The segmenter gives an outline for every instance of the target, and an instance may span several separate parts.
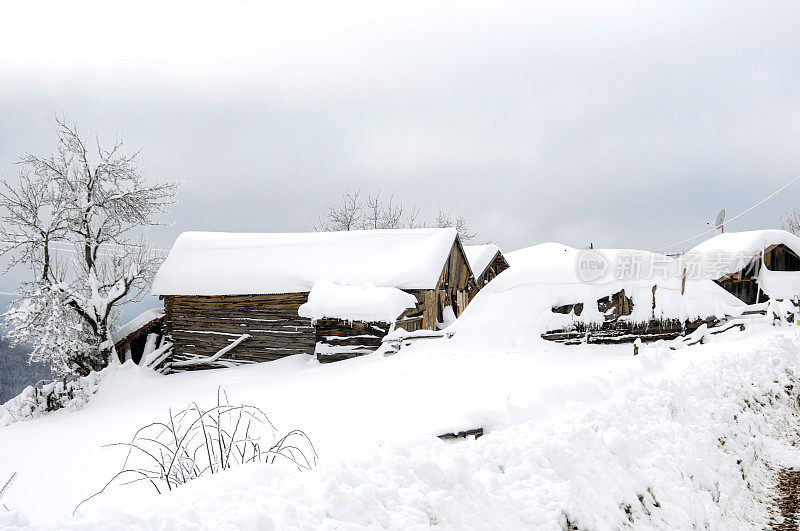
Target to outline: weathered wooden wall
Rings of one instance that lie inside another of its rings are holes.
[[[224,355],[215,366],[242,363],[268,361],[299,353],[314,354],[315,346],[315,331],[310,319],[298,316],[298,307],[307,301],[308,293],[295,293],[275,295],[196,296],[165,296],[165,331],[173,343],[173,353],[170,358],[171,362],[211,356],[244,334],[252,336]],[[181,369],[210,368],[203,365]]]
[[[477,290],[475,280],[469,267],[467,259],[459,240],[456,240],[452,247],[436,288],[433,292],[426,295],[426,307],[431,315],[427,321],[430,325],[423,328],[435,330],[437,322],[442,322],[444,307],[451,306],[456,317],[462,313]],[[436,315],[433,321],[434,306]]]
[[[768,269],[775,271],[800,271],[800,257],[783,244],[780,244],[773,247],[766,252],[764,258],[764,262]]]

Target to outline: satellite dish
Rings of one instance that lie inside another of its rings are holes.
[[[725,209],[721,209],[723,210],[720,210],[716,217],[715,224],[715,228],[718,229],[722,229],[722,232],[724,232],[725,213]]]

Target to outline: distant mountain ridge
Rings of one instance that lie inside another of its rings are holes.
[[[43,363],[28,363],[30,349],[27,345],[11,346],[7,339],[0,337],[0,404],[18,395],[26,386],[35,384],[40,380],[52,380],[52,374],[49,366]]]
[[[23,345],[12,347],[7,339],[2,336],[2,330],[0,327],[0,404],[18,395],[26,386],[35,384],[40,380],[48,380],[53,378],[49,366],[43,363],[28,363],[30,347]],[[13,297],[6,295],[0,295],[0,315],[6,311]]]

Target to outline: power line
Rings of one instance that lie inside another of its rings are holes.
[[[750,207],[730,219],[725,222],[730,223],[759,206],[792,184],[800,178],[800,174],[789,181],[769,195]],[[655,250],[659,252],[667,249],[693,240],[712,232],[716,232],[716,227],[714,227],[689,238]]]

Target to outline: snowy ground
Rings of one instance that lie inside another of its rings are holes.
[[[560,529],[571,523],[585,529],[644,528],[762,528],[769,518],[768,499],[774,483],[774,467],[800,465],[800,453],[787,443],[786,434],[797,429],[800,380],[800,328],[775,328],[765,325],[743,332],[728,332],[710,343],[677,351],[649,348],[634,359],[632,346],[565,346],[537,341],[523,351],[490,352],[451,340],[437,340],[406,349],[391,357],[374,355],[323,366],[303,355],[256,366],[163,376],[132,366],[122,366],[104,378],[97,395],[80,411],[62,411],[0,428],[0,480],[18,472],[0,509],[0,527],[105,528],[399,528],[439,526],[454,528]],[[211,406],[221,384],[233,402],[256,404],[267,412],[280,431],[303,428],[313,440],[321,457],[318,467],[307,473],[285,466],[248,465],[198,480],[160,497],[143,485],[114,488],[84,505],[75,517],[70,515],[77,503],[100,488],[119,469],[123,451],[100,447],[107,443],[127,440],[139,427],[195,400]],[[487,435],[475,441],[442,442],[435,435],[482,426]]]

